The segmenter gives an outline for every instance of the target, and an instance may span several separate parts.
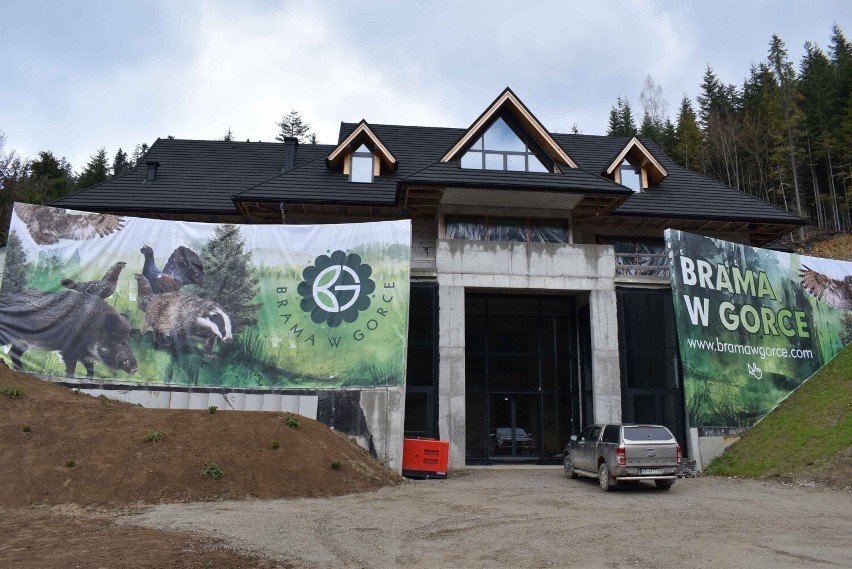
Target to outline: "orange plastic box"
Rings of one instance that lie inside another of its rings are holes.
[[[403,438],[403,447],[402,475],[407,477],[428,478],[447,478],[449,444],[448,441],[441,441],[433,439],[423,439]]]

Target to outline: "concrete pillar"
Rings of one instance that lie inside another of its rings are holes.
[[[620,422],[622,417],[618,335],[618,325],[616,305],[616,292],[612,289],[606,290],[594,290],[589,293],[591,336],[594,420],[598,423]]]
[[[439,285],[439,376],[438,399],[438,439],[449,441],[449,469],[465,468],[466,419],[465,412],[465,292],[464,286],[455,286]]]

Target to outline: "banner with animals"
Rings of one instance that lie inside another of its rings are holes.
[[[762,249],[667,229],[666,241],[690,426],[749,427],[765,415],[852,341],[852,263]]]
[[[404,385],[408,316],[411,230],[409,221],[329,225],[247,225],[176,222],[90,213],[19,203],[14,206],[0,296],[0,357],[11,367],[36,374],[141,383],[250,388],[357,388]]]

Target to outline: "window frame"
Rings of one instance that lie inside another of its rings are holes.
[[[372,183],[375,178],[374,170],[375,168],[375,160],[376,158],[374,152],[370,151],[366,144],[362,143],[356,150],[350,153],[349,174],[348,181],[352,183]],[[366,158],[370,158],[369,176],[369,180],[357,180],[353,179],[353,174],[355,170],[354,165],[356,159],[364,159]],[[368,151],[362,151],[361,148],[366,148]]]
[[[526,132],[515,126],[511,120],[501,116],[497,116],[483,129],[480,134],[464,151],[459,154],[458,161],[459,167],[463,169],[490,171],[516,172],[535,173],[554,173],[556,169],[556,162],[540,149]],[[525,147],[525,151],[492,149],[485,147],[485,135],[499,120],[503,120],[506,125]],[[508,156],[519,156],[524,158],[524,169],[508,169]],[[502,168],[487,168],[486,157],[488,155],[500,155],[502,159]],[[464,166],[463,159],[473,153],[479,154],[480,167]],[[534,156],[543,167],[544,171],[530,169],[530,156]],[[546,160],[542,160],[541,156],[546,156]]]

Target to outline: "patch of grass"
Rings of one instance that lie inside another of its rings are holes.
[[[103,395],[99,395],[98,398],[100,405],[105,408],[109,408],[112,404],[112,400]]]
[[[216,463],[211,463],[206,465],[203,471],[203,476],[211,478],[215,480],[223,477],[225,473]]]
[[[270,446],[270,449],[275,450],[276,450],[280,447],[280,443],[277,441],[272,441],[269,446]]]
[[[218,408],[217,406],[213,405],[212,405],[208,407],[208,410],[210,414],[214,414],[217,412]]]
[[[168,433],[164,430],[147,429],[146,432],[145,437],[147,441],[156,443],[161,441],[168,437]]]
[[[76,466],[76,461],[72,459],[73,460],[67,460],[64,464],[66,468],[72,468]]]
[[[286,425],[291,428],[299,428],[300,426],[299,418],[292,415],[288,415],[284,420]]]
[[[28,425],[24,425],[22,429],[23,432],[28,433],[32,431],[31,427]]]
[[[847,346],[825,367],[819,371],[774,411],[746,433],[722,455],[710,463],[706,470],[708,474],[727,476],[754,477],[779,475],[786,476],[825,463],[852,446],[852,382],[852,346]]]
[[[337,460],[333,462],[330,465],[332,469],[337,471],[341,469],[342,465],[341,461]]]
[[[0,394],[6,397],[11,398],[22,398],[26,395],[24,390],[20,388],[12,386],[7,386],[0,389]]]

